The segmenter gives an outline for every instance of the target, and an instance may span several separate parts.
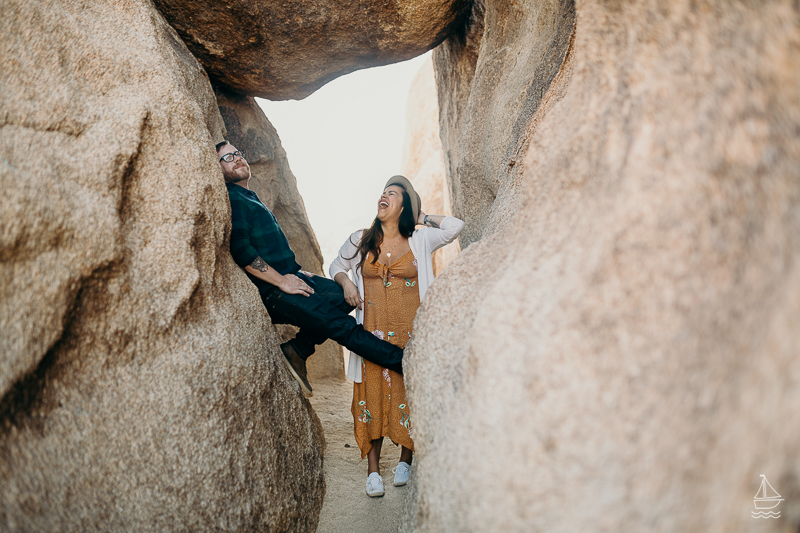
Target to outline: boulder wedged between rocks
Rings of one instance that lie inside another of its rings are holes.
[[[470,2],[466,0],[420,0],[393,2],[319,0],[299,2],[254,2],[250,0],[226,0],[222,2],[188,2],[184,0],[155,0],[155,5],[180,34],[190,50],[205,67],[212,80],[235,92],[275,100],[302,99],[333,79],[355,70],[393,63],[413,58],[436,46],[461,24]]]

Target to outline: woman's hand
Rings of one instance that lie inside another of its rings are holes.
[[[419,212],[418,218],[416,222],[417,225],[424,225],[425,214],[421,209]]]
[[[345,280],[342,284],[344,296],[345,299],[348,304],[359,309],[362,309],[363,300],[362,300],[357,287],[349,278],[345,277],[346,282]]]

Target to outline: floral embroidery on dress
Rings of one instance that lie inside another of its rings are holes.
[[[413,287],[416,285],[416,281],[412,281],[408,279],[405,279],[405,285],[408,287]]]
[[[375,330],[371,333],[374,335],[378,338],[382,340],[385,338],[385,335],[383,331],[379,330]]]
[[[405,429],[409,431],[409,436],[411,437],[410,419],[410,415],[406,411],[407,407],[405,403],[398,405],[397,406],[401,412],[401,418],[400,423]]]
[[[366,402],[363,400],[358,402],[358,405],[361,411],[361,415],[357,420],[364,423],[371,423],[372,417],[368,409],[365,408]]]
[[[418,264],[417,259],[414,259],[413,262],[414,267],[418,270]]]
[[[391,387],[391,379],[388,368],[387,370],[385,367],[382,372],[382,374],[384,378],[388,383]]]

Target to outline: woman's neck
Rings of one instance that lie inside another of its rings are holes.
[[[386,223],[382,222],[381,227],[383,232],[384,240],[388,239],[391,240],[395,239],[401,235],[399,231],[399,227],[397,223]]]

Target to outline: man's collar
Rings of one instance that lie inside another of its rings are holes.
[[[230,189],[232,187],[236,187],[252,192],[248,187],[241,185],[238,184],[238,181],[237,183],[225,182],[226,187]]]

